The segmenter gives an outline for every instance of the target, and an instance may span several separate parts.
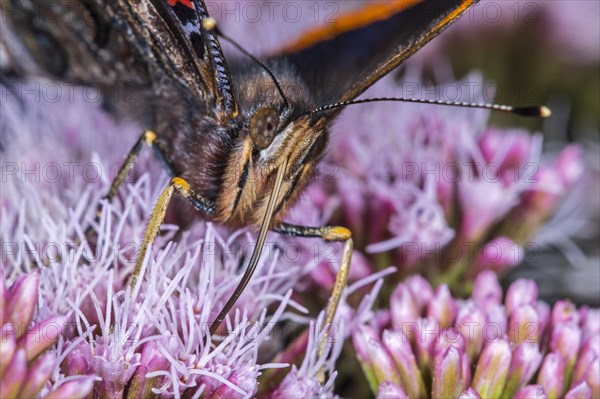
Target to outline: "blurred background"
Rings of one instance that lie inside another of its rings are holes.
[[[598,150],[600,124],[600,1],[580,0],[510,1],[482,1],[453,27],[449,29],[425,48],[423,53],[418,55],[433,70],[436,60],[448,58],[456,76],[462,76],[475,68],[481,70],[484,77],[496,83],[496,102],[521,105],[532,104],[546,104],[553,110],[553,117],[547,120],[527,120],[492,112],[490,123],[494,125],[524,127],[531,131],[541,131],[544,135],[545,151],[553,152],[569,143],[578,142],[586,149],[586,165],[595,179],[589,182],[583,197],[589,202],[580,206],[589,208],[593,228],[575,235],[574,242],[582,251],[577,261],[569,260],[561,248],[546,248],[506,276],[505,284],[519,277],[533,277],[538,282],[541,296],[551,302],[566,296],[579,303],[600,305],[600,251],[598,232],[600,205],[600,186],[597,181],[600,168],[600,154]]]

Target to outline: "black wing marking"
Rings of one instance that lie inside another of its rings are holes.
[[[172,33],[182,45],[187,57],[192,62],[199,77],[206,87],[207,96],[213,101],[219,120],[227,120],[236,116],[238,112],[236,100],[229,71],[215,32],[205,30],[201,22],[209,17],[203,0],[150,0],[164,20]]]
[[[478,0],[420,0],[411,5],[404,0],[396,1],[376,2],[358,11],[339,18],[336,23],[325,26],[308,33],[275,57],[287,59],[293,63],[315,94],[317,101],[322,105],[351,100],[355,98],[441,32]],[[336,115],[341,109],[329,112],[329,117]]]
[[[0,40],[10,59],[13,68],[26,74],[45,76],[65,81],[108,88],[125,85],[152,91],[154,96],[165,96],[174,93],[189,93],[202,112],[222,120],[237,115],[237,105],[226,65],[217,38],[202,28],[201,21],[208,16],[202,0],[194,0],[193,8],[184,7],[193,0],[117,0],[108,2],[101,0],[58,0],[52,1],[0,0]]]

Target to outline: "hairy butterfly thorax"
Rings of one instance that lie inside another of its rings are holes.
[[[219,124],[212,116],[193,112],[193,103],[179,109],[176,105],[159,107],[156,128],[157,136],[156,143],[167,154],[181,154],[169,159],[176,175],[185,179],[198,193],[215,203],[217,212],[209,218],[231,226],[260,225],[262,220],[269,195],[273,188],[276,170],[280,167],[283,159],[289,160],[282,186],[277,198],[273,224],[282,220],[286,212],[311,178],[327,142],[327,132],[325,124],[317,117],[307,114],[305,110],[317,108],[312,100],[310,91],[291,65],[284,62],[276,62],[270,67],[287,96],[284,101],[267,73],[261,68],[244,60],[234,60],[229,64],[240,113],[225,124]]]

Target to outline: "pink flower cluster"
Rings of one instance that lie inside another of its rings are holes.
[[[434,290],[423,278],[415,275],[396,287],[390,301],[390,310],[381,315],[370,325],[365,325],[353,334],[354,347],[373,391],[380,398],[441,398],[450,397],[473,398],[591,398],[600,396],[600,310],[585,307],[578,309],[569,301],[559,301],[552,308],[537,299],[537,286],[530,280],[517,280],[509,287],[503,305],[501,301],[503,293],[494,273],[488,271],[480,274],[475,281],[472,296],[466,300],[455,300],[444,284]]]
[[[52,317],[32,323],[36,308],[39,285],[39,274],[22,275],[9,287],[5,285],[4,273],[0,270],[0,392],[3,398],[33,398],[42,395],[46,399],[75,398],[85,398],[92,390],[94,381],[91,376],[76,376],[53,383],[49,382],[60,373],[59,365],[60,361],[56,353],[55,346],[60,339],[66,321],[64,317]]]
[[[542,136],[519,130],[508,130],[486,127],[488,113],[484,111],[407,104],[379,103],[362,105],[361,113],[347,112],[335,127],[327,165],[335,165],[335,173],[323,184],[339,197],[340,209],[329,222],[349,226],[354,233],[358,249],[368,252],[367,260],[374,266],[393,264],[405,275],[421,271],[453,285],[465,278],[473,278],[481,271],[490,269],[500,273],[520,263],[529,249],[538,250],[535,236],[563,202],[567,194],[580,184],[585,175],[585,166],[581,148],[576,145],[568,146],[554,157],[542,156]],[[398,84],[388,77],[365,94],[369,97],[399,96],[410,82],[421,81],[418,72],[412,71]],[[474,74],[452,84],[465,88],[484,84],[479,76]],[[446,85],[427,87],[428,91],[443,99]],[[568,232],[565,224],[577,222],[571,215],[563,219],[561,229]],[[459,98],[477,102],[478,98]]]

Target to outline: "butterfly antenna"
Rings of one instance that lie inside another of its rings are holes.
[[[223,33],[219,28],[215,19],[211,17],[207,17],[202,21],[202,25],[206,30],[215,32],[219,36],[223,39],[228,42],[245,55],[264,69],[269,75],[273,81],[283,100],[286,108],[289,108],[289,103],[287,98],[280,84],[273,73],[267,65],[266,65],[256,57],[246,50],[239,44],[234,40],[228,36]]]
[[[551,110],[545,106],[539,106],[517,107],[512,106],[486,103],[480,103],[460,102],[433,100],[409,98],[401,98],[384,97],[380,98],[373,98],[353,100],[341,102],[323,106],[314,110],[309,114],[314,114],[333,109],[343,107],[350,105],[360,104],[374,102],[399,102],[420,103],[460,107],[486,109],[508,113],[525,117],[544,118],[551,116]]]

